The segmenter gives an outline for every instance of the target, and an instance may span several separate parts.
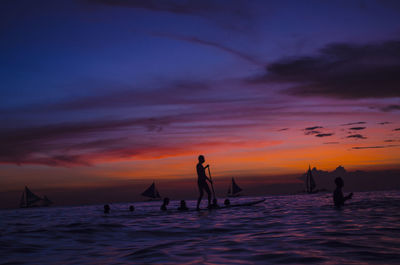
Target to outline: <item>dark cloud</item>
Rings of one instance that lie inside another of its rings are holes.
[[[400,131],[400,128],[397,128],[392,131]]]
[[[349,130],[363,130],[367,128],[365,127],[351,127],[353,128],[349,128]]]
[[[382,107],[381,110],[385,112],[398,111],[400,110],[400,105],[388,105],[390,106]]]
[[[384,140],[384,142],[396,142],[396,140],[390,140],[392,139],[388,140]]]
[[[342,124],[339,126],[346,126],[355,125],[366,124],[366,122],[354,122],[352,123]]]
[[[381,122],[377,124],[381,125],[391,124],[393,122]]]
[[[308,127],[303,130],[310,131],[318,129],[322,129],[324,127],[320,126],[316,126],[312,127]]]
[[[283,128],[281,129],[277,130],[279,131],[285,131],[290,129],[288,128]]]
[[[250,82],[261,83],[286,83],[290,87],[283,92],[288,94],[300,96],[321,96],[325,97],[349,99],[362,98],[379,98],[400,97],[400,41],[395,40],[380,43],[360,45],[356,44],[330,44],[323,48],[317,55],[283,59],[275,62],[267,66],[265,74],[251,79]]]
[[[324,142],[326,143],[322,143],[325,144],[339,144],[339,142]]]
[[[352,138],[363,139],[367,139],[367,137],[362,136],[364,135],[358,134],[353,134],[355,135],[350,135],[345,138]]]
[[[305,134],[306,135],[312,135],[319,134],[322,132],[315,130],[311,130],[313,131],[305,131],[304,135]]]
[[[97,164],[102,161],[127,160],[141,158],[156,158],[187,154],[199,150],[218,148],[230,148],[240,146],[249,146],[256,141],[239,141],[234,137],[228,138],[229,132],[264,126],[267,109],[263,110],[258,109],[255,115],[254,105],[248,108],[237,107],[237,104],[228,104],[230,111],[218,104],[218,108],[211,112],[209,108],[191,109],[175,114],[145,118],[130,118],[124,119],[100,118],[93,120],[70,122],[63,122],[39,126],[22,126],[18,123],[8,129],[4,127],[0,132],[0,164],[34,164],[66,167]],[[260,116],[261,121],[248,122],[248,116],[255,117]],[[210,127],[210,122],[216,124]],[[209,139],[213,139],[212,143]]]
[[[376,149],[383,148],[396,147],[400,146],[400,145],[388,145],[384,146],[374,146],[358,147],[352,147],[352,149]]]
[[[331,136],[334,134],[332,133],[321,133],[314,136],[319,137],[326,137]]]

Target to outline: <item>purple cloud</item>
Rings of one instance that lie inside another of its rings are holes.
[[[317,137],[326,137],[334,135],[333,133],[323,133],[315,135]]]
[[[385,148],[396,147],[400,146],[400,145],[388,145],[384,146],[374,146],[358,147],[352,147],[352,149],[376,149]]]
[[[283,91],[288,94],[305,97],[314,96],[349,99],[358,98],[383,98],[400,97],[400,58],[400,41],[395,40],[381,43],[366,44],[362,45],[356,44],[330,44],[325,47],[316,55],[285,59],[279,60],[267,66],[265,74],[249,80],[253,83],[282,83],[292,85],[287,89]]]
[[[344,126],[357,125],[366,124],[366,122],[354,122],[352,123],[342,124],[339,126]]]
[[[217,42],[201,39],[196,37],[182,36],[174,34],[156,33],[151,34],[155,36],[170,38],[171,39],[183,41],[201,45],[206,46],[212,47],[217,49],[235,56],[251,63],[256,65],[261,66],[264,64],[262,63],[254,57],[250,55],[240,51],[231,48],[227,46]]]
[[[390,106],[382,107],[381,110],[385,112],[399,111],[400,109],[400,105],[388,105]]]

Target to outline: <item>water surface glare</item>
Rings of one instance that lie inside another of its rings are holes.
[[[168,212],[159,212],[160,202],[135,203],[135,212],[128,212],[129,203],[110,204],[112,212],[108,215],[103,214],[103,205],[7,210],[0,211],[0,264],[125,264],[130,263],[149,264],[153,263],[168,264],[298,264],[306,263],[327,264],[400,264],[400,191],[366,192],[355,193],[352,201],[339,211],[333,207],[331,193],[324,193],[311,195],[267,196],[265,202],[256,206],[204,211],[176,212],[179,201],[171,201]],[[231,199],[233,203],[260,199],[259,197]],[[188,201],[189,208],[194,208],[196,202]]]

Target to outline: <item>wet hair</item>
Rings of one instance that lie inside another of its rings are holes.
[[[224,205],[229,206],[230,204],[230,200],[229,199],[225,199],[224,204]]]
[[[337,186],[343,186],[344,183],[342,178],[340,177],[336,177],[334,181]]]
[[[107,203],[105,206],[104,204],[104,213],[107,214],[110,212],[110,207]]]
[[[129,205],[129,210],[132,211],[134,211],[134,206],[132,204],[130,207]]]
[[[201,160],[204,161],[205,159],[203,155],[199,155],[198,160],[201,161]]]

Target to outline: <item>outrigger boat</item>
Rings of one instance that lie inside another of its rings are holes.
[[[209,208],[202,208],[199,210],[193,209],[188,210],[190,211],[211,211],[221,209],[226,209],[240,207],[248,207],[256,205],[262,203],[267,199],[264,198],[262,199],[245,202],[233,204],[220,206]]]
[[[236,183],[233,177],[232,178],[232,182],[228,190],[227,196],[230,197],[236,197],[241,196],[240,192],[242,191],[242,187],[241,189]]]
[[[53,203],[49,200],[47,196],[45,196],[42,198],[33,193],[29,188],[25,186],[20,202],[20,208],[40,207],[44,207],[49,206]]]
[[[158,191],[155,186],[155,182],[153,182],[141,195],[145,197],[148,197],[150,201],[157,201],[161,200],[161,197]]]
[[[314,188],[316,188],[316,184],[314,179],[312,175],[312,172],[309,164],[309,168],[306,175],[305,182],[306,188],[306,192],[309,194],[317,193],[319,191]]]

